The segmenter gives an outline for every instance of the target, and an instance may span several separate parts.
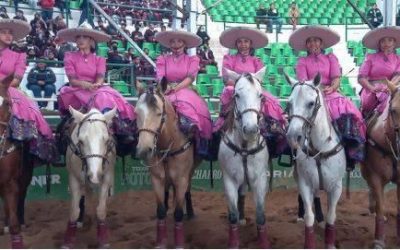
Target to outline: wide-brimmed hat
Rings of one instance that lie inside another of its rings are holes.
[[[14,40],[18,40],[22,39],[27,36],[30,32],[31,31],[31,27],[27,22],[15,19],[0,19],[0,30],[3,29],[9,29],[13,35]]]
[[[374,29],[366,33],[362,40],[363,45],[368,48],[378,50],[379,48],[379,42],[382,38],[386,37],[390,37],[395,39],[395,48],[396,48],[400,47],[400,27],[393,26],[389,26],[387,27],[382,27]]]
[[[321,39],[323,44],[322,43],[323,48],[328,48],[336,44],[340,41],[340,37],[338,33],[326,27],[318,25],[309,25],[311,26],[306,26],[299,29],[293,32],[289,39],[289,44],[293,49],[298,50],[307,50],[306,43],[307,39],[311,37],[317,37]]]
[[[66,42],[75,42],[77,36],[86,36],[90,37],[96,42],[108,42],[111,38],[111,36],[100,31],[96,30],[94,30],[91,26],[91,25],[85,23],[83,24],[77,28],[61,29],[63,30],[58,31],[57,36],[57,37]]]
[[[222,45],[227,48],[232,49],[236,49],[236,41],[240,38],[244,38],[248,39],[252,41],[252,47],[255,49],[261,48],[265,47],[268,43],[268,39],[267,35],[259,30],[245,27],[235,27],[226,30],[222,32],[219,39],[220,39],[221,46]]]
[[[165,47],[170,47],[170,43],[171,39],[175,39],[174,38],[183,40],[187,48],[191,48],[200,46],[202,42],[202,39],[197,35],[189,32],[183,31],[162,31],[164,32],[160,32],[156,33],[155,38],[159,43]]]

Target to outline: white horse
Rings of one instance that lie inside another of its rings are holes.
[[[227,127],[223,130],[218,157],[223,174],[223,178],[225,190],[225,194],[229,204],[229,240],[228,244],[230,248],[239,248],[239,233],[238,229],[239,215],[238,203],[242,206],[244,205],[237,198],[247,184],[253,192],[254,198],[256,205],[256,217],[258,237],[258,243],[261,248],[269,248],[270,244],[267,237],[264,209],[265,205],[265,197],[268,189],[267,174],[269,155],[266,142],[260,133],[260,121],[262,117],[261,113],[263,96],[262,91],[261,82],[265,73],[265,67],[256,73],[240,75],[234,72],[228,70],[228,76],[235,80],[234,94],[231,113],[226,121]]]
[[[336,213],[336,207],[342,192],[342,179],[345,173],[346,163],[345,153],[339,138],[332,125],[328,111],[324,101],[323,94],[319,88],[320,80],[320,75],[318,74],[313,81],[305,82],[299,82],[286,76],[287,81],[291,84],[293,89],[288,101],[288,109],[290,122],[287,132],[288,141],[295,153],[296,161],[297,181],[300,193],[303,199],[305,206],[305,248],[316,248],[315,237],[313,228],[314,220],[314,214],[312,210],[313,199],[320,190],[326,190],[328,199],[328,211],[326,219],[325,232],[325,246],[328,248],[335,248],[335,243],[336,231],[335,227]]]
[[[84,194],[87,185],[95,186],[99,186],[99,202],[96,210],[98,223],[97,230],[97,241],[100,248],[109,247],[107,226],[105,221],[106,217],[106,202],[109,195],[112,191],[114,183],[114,169],[116,158],[116,151],[114,138],[109,128],[113,118],[116,114],[116,108],[113,109],[103,114],[96,109],[91,109],[86,115],[70,107],[70,112],[74,120],[74,124],[68,134],[70,140],[66,155],[66,164],[69,175],[69,186],[72,197],[71,202],[70,216],[64,238],[63,248],[73,248],[76,240],[77,220],[80,212],[79,205],[79,201]]]

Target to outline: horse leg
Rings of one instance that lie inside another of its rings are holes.
[[[77,226],[78,228],[82,228],[83,226],[85,211],[85,196],[81,196],[79,203],[79,214],[77,222]]]
[[[299,182],[299,185],[301,196],[303,200],[305,207],[305,214],[304,218],[305,222],[305,241],[304,248],[316,248],[315,235],[313,227],[314,223],[314,214],[312,210],[312,205],[314,196],[312,190],[309,188],[303,183]]]
[[[62,248],[74,248],[75,242],[76,242],[77,220],[79,216],[80,208],[79,210],[79,205],[82,194],[81,190],[81,186],[79,182],[72,173],[69,173],[69,185],[71,193],[70,216],[65,234],[64,235],[64,240]]]
[[[25,156],[24,162],[28,163],[20,168],[22,169],[22,173],[19,179],[19,186],[20,194],[18,200],[18,210],[17,212],[20,225],[23,227],[25,226],[25,202],[27,191],[32,179],[33,173],[34,164],[33,159],[32,160],[29,156]]]
[[[7,206],[5,205],[3,205],[4,215],[4,229],[3,229],[5,234],[8,233],[9,233],[9,210]]]
[[[337,188],[328,192],[328,210],[325,228],[325,247],[328,248],[335,248],[336,232],[335,224],[336,216],[336,208],[342,192],[342,187],[339,182],[336,186]]]
[[[180,248],[184,248],[184,234],[183,221],[182,223],[184,212],[183,214],[183,209],[185,194],[188,188],[189,183],[188,179],[181,176],[173,180],[174,186],[176,187],[175,190],[176,193],[175,198],[175,209],[174,213],[175,225],[174,231],[175,237],[175,248],[180,249]]]
[[[385,218],[383,209],[384,195],[384,186],[378,176],[374,177],[371,176],[370,180],[372,195],[376,202],[376,207],[375,228],[375,233],[374,248],[384,248],[385,246]]]
[[[254,181],[251,187],[253,191],[253,196],[256,207],[256,216],[257,232],[258,244],[261,249],[265,249],[271,247],[270,243],[268,239],[266,223],[265,214],[265,198],[267,191],[267,180],[264,178],[260,178],[263,176],[259,176],[255,182]]]
[[[304,216],[305,212],[304,207],[304,203],[300,194],[298,194],[298,215],[297,222],[304,221]]]
[[[164,167],[159,165],[156,173],[151,173],[152,186],[156,196],[157,208],[157,227],[156,244],[156,248],[160,248],[163,249],[167,247],[167,229],[166,220],[167,210],[165,206],[165,194],[166,190],[165,181],[166,183],[165,176]],[[156,171],[156,169],[154,168],[150,170]]]
[[[237,205],[238,205],[238,195],[239,185],[232,180],[229,176],[225,175],[224,176],[224,180],[225,194],[228,201],[228,219],[230,224],[229,225],[229,234],[228,247],[232,249],[236,249],[239,248],[240,241],[239,240],[239,229],[238,225],[239,217],[239,213]]]
[[[189,220],[193,219],[195,216],[193,208],[192,200],[191,196],[191,192],[190,190],[191,186],[189,184],[188,189],[185,193],[186,210],[187,218]]]
[[[18,199],[18,185],[17,181],[13,180],[12,180],[7,184],[9,185],[5,185],[4,192],[4,197],[5,201],[4,202],[4,206],[6,206],[8,210],[9,220],[9,225],[11,241],[11,248],[24,248],[23,239],[21,233],[20,225],[19,225],[17,213]]]
[[[317,222],[318,223],[322,223],[324,220],[323,209],[322,211],[321,201],[319,195],[315,196],[313,201],[314,205],[315,214],[315,218]]]
[[[245,202],[246,186],[247,185],[243,184],[239,187],[238,194],[238,202],[239,220],[239,224],[242,225],[246,225],[245,212],[244,213]]]
[[[109,181],[110,181],[108,176],[106,176],[101,186],[101,189],[99,195],[99,202],[96,210],[97,220],[98,225],[97,226],[97,238],[98,248],[102,249],[105,248],[109,248],[110,244],[109,243],[109,236],[108,229],[106,221],[106,203],[110,186]]]
[[[373,196],[372,192],[369,188],[368,192],[369,206],[369,210],[370,214],[375,214],[376,210],[376,201]]]

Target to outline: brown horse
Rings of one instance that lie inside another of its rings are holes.
[[[22,179],[22,157],[23,150],[21,145],[12,141],[7,138],[7,132],[11,115],[10,110],[10,100],[8,96],[8,88],[13,78],[13,74],[5,78],[0,84],[0,161],[0,195],[4,202],[5,217],[9,224],[9,228],[11,239],[11,248],[24,248],[20,225],[17,214],[18,201],[21,193],[20,186]]]
[[[361,171],[369,186],[373,202],[371,209],[375,209],[376,214],[375,221],[375,233],[374,248],[385,248],[384,237],[384,226],[385,222],[384,207],[384,186],[390,182],[397,184],[398,210],[397,215],[397,238],[400,243],[400,179],[398,174],[400,157],[400,88],[389,81],[387,81],[388,86],[391,93],[390,101],[382,114],[377,119],[376,123],[370,126],[368,130],[368,139],[366,157],[365,161],[362,165]]]
[[[136,105],[137,123],[139,134],[137,149],[136,153],[138,158],[143,159],[149,167],[154,191],[155,191],[157,204],[157,232],[156,247],[161,248],[167,248],[167,235],[166,216],[167,208],[164,203],[165,197],[165,188],[172,184],[174,191],[175,199],[175,209],[174,213],[175,223],[174,231],[175,235],[175,247],[180,248],[184,247],[183,213],[183,207],[185,198],[185,194],[190,188],[191,178],[196,167],[200,162],[195,156],[193,140],[188,138],[180,131],[178,121],[178,116],[170,102],[164,97],[164,93],[167,87],[165,83],[155,89],[151,86],[144,92],[143,88],[138,87],[140,96]]]

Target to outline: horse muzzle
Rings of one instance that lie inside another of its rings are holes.
[[[289,129],[286,135],[287,139],[289,144],[292,149],[298,149],[304,142],[305,137],[300,133],[299,132],[295,132]]]
[[[136,157],[140,159],[147,160],[151,158],[154,154],[154,152],[153,148],[149,147],[137,147],[136,152]]]

